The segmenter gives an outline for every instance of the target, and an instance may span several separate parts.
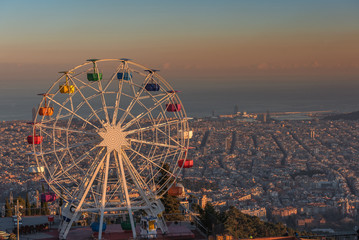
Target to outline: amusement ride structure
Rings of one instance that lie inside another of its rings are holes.
[[[129,223],[135,239],[136,233],[133,212],[142,210],[143,220],[149,219],[154,227],[154,220],[163,233],[167,233],[167,227],[162,214],[164,207],[160,200],[161,196],[168,191],[175,182],[182,168],[192,167],[193,161],[186,158],[192,133],[189,129],[188,120],[177,92],[154,70],[143,66],[128,59],[90,59],[83,64],[63,72],[46,93],[40,94],[43,98],[35,113],[32,124],[32,132],[27,138],[28,143],[32,145],[32,153],[39,169],[51,190],[41,196],[42,201],[54,201],[58,195],[66,202],[62,207],[62,220],[59,230],[59,239],[66,239],[72,224],[80,219],[82,213],[87,212],[98,226],[98,239],[100,239],[104,228],[104,217],[124,215],[128,217]]]

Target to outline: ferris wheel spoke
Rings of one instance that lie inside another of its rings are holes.
[[[135,139],[131,138],[128,139],[132,142],[134,142],[142,144],[157,146],[162,147],[174,148],[178,149],[182,149],[185,147],[183,146],[173,145],[162,143],[157,142],[153,142],[142,140]]]
[[[92,164],[88,171],[82,177],[79,182],[78,179],[74,179],[72,175],[68,173],[64,174],[67,175],[62,179],[56,179],[56,181],[67,181],[71,178],[72,182],[76,183],[76,187],[73,193],[74,199],[72,200],[80,198],[87,194],[86,192],[84,195],[84,191],[90,191],[86,188],[89,187],[91,191],[91,187],[92,183],[89,183],[89,179],[96,178],[98,171],[97,169],[102,167],[104,158],[98,158],[95,162],[97,163]]]
[[[130,199],[128,192],[127,184],[125,176],[124,166],[122,157],[123,155],[122,153],[118,152],[116,152],[118,157],[118,162],[120,167],[120,171],[124,190],[127,208],[129,215],[131,226],[132,229],[135,229],[134,220],[133,221],[132,211],[132,207]],[[134,230],[133,233],[134,239],[136,239],[136,233]],[[122,150],[121,150],[122,152],[124,151]]]
[[[77,200],[80,199],[78,204],[75,210],[74,215],[71,219],[69,225],[71,226],[74,220],[74,216],[76,216],[79,212],[81,208],[85,201],[87,195],[90,190],[93,183],[100,169],[103,165],[107,154],[105,154],[97,165],[95,171],[94,170],[93,174],[88,174],[83,178],[81,186],[79,187],[77,192],[75,194],[74,192],[75,199],[73,200]]]
[[[158,164],[154,161],[137,151],[131,148],[130,147],[130,151],[134,152],[136,154],[142,158],[146,161],[152,164],[158,168],[164,171],[170,175],[171,176],[176,177],[173,173],[163,168]]]
[[[168,149],[167,149],[166,153],[154,155],[153,153],[151,157],[146,157],[152,160],[154,162],[160,161],[167,158],[172,157],[176,157],[174,156],[178,155],[178,150]],[[150,164],[150,162],[146,162],[146,164]],[[136,154],[135,152],[134,154]]]
[[[108,201],[110,201],[110,200],[115,198],[115,196],[116,198],[119,190],[120,190],[121,186],[121,181],[119,178],[118,181],[115,183],[113,184],[117,187],[112,191],[111,195],[108,195]],[[122,198],[120,201],[123,202]]]
[[[140,193],[141,196],[144,201],[146,201],[147,205],[149,205],[148,197],[153,198],[154,198],[154,196],[151,191],[151,190],[148,185],[144,182],[141,176],[133,165],[124,151],[122,151],[121,154],[123,157],[125,165],[132,179]]]
[[[123,63],[120,63],[120,64],[117,68],[115,72],[113,74],[110,80],[107,84],[104,89],[104,91],[108,91],[107,90],[109,87],[112,81],[115,79],[118,72],[123,69]]]
[[[80,88],[77,87],[76,83],[72,83],[74,84],[76,89],[77,89],[77,91],[80,95],[82,97],[83,101],[85,101],[88,106],[94,115],[97,119],[102,125],[103,127],[103,123],[102,119],[100,119],[96,112],[90,104],[87,99],[84,95],[80,89]],[[101,89],[100,88],[101,97],[103,97],[103,94]],[[107,109],[106,107],[106,111],[107,113]]]
[[[60,182],[67,183],[68,183],[70,180],[73,185],[78,186],[79,182],[78,183],[79,179],[74,177],[76,176],[71,175],[73,174],[66,173],[60,178],[56,179],[56,181],[53,180],[49,183],[51,184],[55,182],[60,183]]]
[[[114,111],[113,115],[112,124],[115,125],[117,121],[118,110],[121,98],[122,89],[123,83],[122,85],[122,81],[119,81],[118,87],[118,91],[116,95],[116,98]]]
[[[70,145],[66,147],[64,147],[49,151],[45,152],[44,151],[35,153],[33,154],[37,156],[42,156],[55,153],[57,152],[61,152],[67,150],[69,150],[73,148],[77,148],[83,146],[85,146],[91,144],[99,142],[97,141],[89,141],[85,142],[77,144]]]
[[[77,76],[82,74],[84,73],[80,73],[78,74],[75,76],[74,77],[73,75],[73,79],[71,77],[72,83],[74,83],[75,86],[76,84],[74,82],[74,80],[73,80],[74,79],[83,84],[83,86],[79,88],[83,88],[86,87],[90,88],[95,91],[95,92],[100,93],[100,91],[92,86],[92,84],[89,84],[76,77]]]
[[[153,95],[149,93],[147,94],[149,95],[142,96],[137,99],[139,100],[152,99],[155,101],[153,102],[157,102],[160,101],[156,98],[154,97],[161,97],[169,95],[166,93],[164,93]]]
[[[59,141],[55,138],[53,137],[54,136],[48,133],[44,130],[40,128],[41,133],[42,133],[54,141],[54,143],[57,143],[63,146],[64,148],[65,146],[65,144]]]
[[[124,125],[123,128],[124,130],[130,127],[137,121],[138,121],[149,114],[158,107],[162,105],[165,101],[169,99],[168,95],[164,97],[156,103],[155,103],[153,107],[148,109],[147,111],[142,113],[138,115],[133,119]]]
[[[119,122],[119,124],[122,124],[125,120],[127,118],[129,111],[130,113],[132,109],[138,100],[138,99],[141,95],[144,92],[145,88],[143,85],[140,90],[136,93],[135,89],[131,80],[131,86],[133,90],[134,95],[135,95],[134,97],[125,111]],[[144,85],[146,85],[151,78],[152,75],[150,73],[146,78],[144,82]]]
[[[161,97],[166,96],[170,93],[164,92],[163,92],[156,94],[152,94],[151,92],[147,91],[145,92],[149,95],[145,95],[138,97],[138,100],[142,100],[151,98],[152,100],[153,98],[154,102],[156,102],[159,100],[155,97]],[[144,88],[142,87],[146,85],[140,85],[133,82],[132,81],[132,85],[139,88]],[[124,94],[126,96],[132,99],[135,99],[135,97],[130,95]]]
[[[59,127],[53,126],[48,126],[42,123],[38,125],[41,126],[39,127],[50,129],[56,130],[60,130],[66,132],[71,132],[84,134],[89,135],[97,136],[98,134],[96,133],[85,131],[76,130],[72,129]]]
[[[61,159],[58,160],[59,164],[58,166],[55,166],[53,173],[54,173],[59,170],[63,169],[63,165],[62,162],[64,159],[64,158],[67,154],[68,153],[70,155],[72,163],[73,161],[74,163],[73,159],[74,159],[70,151],[66,151],[68,152],[63,152]],[[74,177],[74,176],[67,173],[65,175],[75,183],[77,183],[77,181]],[[83,175],[84,173],[83,169],[78,166],[77,165],[76,163],[77,170],[78,169]],[[55,174],[52,174],[52,178],[53,176]],[[56,156],[58,155],[56,154],[55,154]]]
[[[98,86],[100,91],[102,106],[105,116],[107,123],[110,123],[109,115],[108,112],[105,98],[103,88],[102,90],[102,85],[101,81],[98,81]]]
[[[59,106],[71,113],[83,121],[87,123],[92,126],[98,130],[99,130],[99,128],[79,115],[75,112],[67,108],[61,104],[57,102],[57,101],[52,98],[47,96],[49,99]]]
[[[165,122],[141,128],[139,128],[132,130],[126,131],[127,136],[128,135],[135,134],[146,131],[158,129],[162,127],[164,127],[171,126],[171,125],[183,123],[184,120],[180,119],[176,119],[176,120]],[[130,125],[131,126],[126,126],[123,128],[124,130],[132,126]]]
[[[97,146],[95,146],[90,149],[90,150],[83,154],[74,161],[73,162],[72,164],[65,169],[62,169],[62,172],[57,173],[59,174],[54,175],[54,180],[55,180],[60,177],[64,174],[68,172],[73,168],[75,167],[80,163],[87,158],[87,157],[91,159],[93,158],[90,154],[93,150],[97,148]]]
[[[123,193],[119,195],[121,202],[125,202],[124,201],[123,197],[124,193],[123,185],[120,171],[120,165],[119,167],[120,162],[118,158],[118,154],[114,154],[115,162],[115,167],[118,180],[119,185],[118,186],[115,192],[119,190]]]
[[[167,137],[169,141],[171,141],[178,145],[181,145],[182,147],[186,147],[185,146],[180,144],[180,143],[168,134],[160,129],[157,129],[157,130]]]

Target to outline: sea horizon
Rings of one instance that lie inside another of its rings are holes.
[[[351,112],[359,110],[359,96],[357,92],[359,85],[356,81],[348,81],[339,83],[335,82],[309,81],[302,81],[299,83],[285,84],[281,81],[268,83],[264,81],[230,81],[219,83],[214,83],[209,81],[205,84],[200,84],[199,81],[193,81],[197,84],[188,84],[192,81],[170,82],[174,89],[182,91],[178,93],[188,117],[205,117],[214,115],[229,114],[233,114],[237,105],[239,112],[261,113],[266,112],[301,112],[316,111]],[[45,84],[23,85],[15,86],[14,83],[9,83],[0,89],[0,121],[25,120],[31,120],[32,108],[37,107],[42,98],[36,94],[47,91],[40,88]],[[50,83],[46,83],[46,88],[50,87]]]

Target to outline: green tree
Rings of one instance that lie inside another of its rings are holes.
[[[7,217],[11,217],[12,215],[12,209],[10,204],[8,200],[9,199],[6,199],[5,208],[5,216]]]
[[[195,203],[194,202],[191,206],[191,208],[193,212],[201,214],[203,211],[203,210],[199,204]]]
[[[219,219],[219,214],[215,209],[211,203],[207,203],[202,213],[201,215],[200,213],[200,219],[204,226],[211,231],[212,233],[216,225],[220,224]]]
[[[60,197],[59,202],[59,207],[62,207],[63,203],[63,199],[62,198],[63,194],[63,190],[61,188],[61,196],[58,197]]]
[[[240,233],[240,226],[238,221],[240,213],[240,211],[236,208],[232,206],[226,212],[226,218],[224,222],[225,229],[226,233],[227,233],[235,237],[236,238],[238,238]]]
[[[17,198],[13,200],[13,206],[16,206],[17,202],[17,199],[19,201],[19,205],[24,207],[26,202],[25,199],[24,199],[20,196],[17,197]]]
[[[25,212],[25,208],[24,210],[26,203],[25,199],[21,198],[23,197],[18,196],[17,198],[13,200],[13,201],[14,210],[17,203],[17,199],[19,201],[20,211],[24,216]]]
[[[41,202],[41,215],[49,215],[50,213],[49,209],[48,208],[48,203],[46,202]]]
[[[29,199],[29,196],[27,192],[26,195],[26,199],[25,204],[26,212],[25,210],[26,216],[30,216],[31,214],[31,207]]]
[[[31,215],[39,215],[39,211],[36,207],[36,204],[34,203],[32,204],[31,205]]]
[[[165,219],[168,221],[179,221],[184,220],[184,216],[181,213],[180,208],[179,210],[180,204],[178,198],[175,197],[170,195],[167,193],[165,193],[161,199],[162,202],[165,208]]]

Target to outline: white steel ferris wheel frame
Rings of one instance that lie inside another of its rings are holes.
[[[93,59],[66,72],[48,89],[38,109],[44,106],[45,102],[51,104],[44,107],[54,107],[54,114],[50,116],[35,115],[32,133],[43,137],[41,144],[32,144],[33,152],[38,165],[45,168],[43,176],[52,190],[66,202],[62,209],[64,221],[60,227],[60,238],[65,239],[74,221],[78,220],[83,211],[97,214],[99,221],[99,239],[101,239],[104,215],[128,212],[134,238],[136,234],[132,211],[143,210],[149,215],[160,216],[164,209],[159,199],[171,186],[178,176],[183,166],[178,166],[178,159],[186,159],[189,142],[184,133],[189,131],[187,115],[176,92],[156,71],[126,59]],[[93,73],[99,77],[103,73],[103,79],[91,82],[86,79],[87,73]],[[61,84],[73,87],[74,92],[60,93]],[[147,84],[158,84],[161,88],[157,91],[150,91],[145,88]],[[167,104],[182,108],[174,111],[168,111]],[[164,233],[167,229],[163,220],[159,225]],[[122,73],[122,79],[117,79],[118,73]]]

